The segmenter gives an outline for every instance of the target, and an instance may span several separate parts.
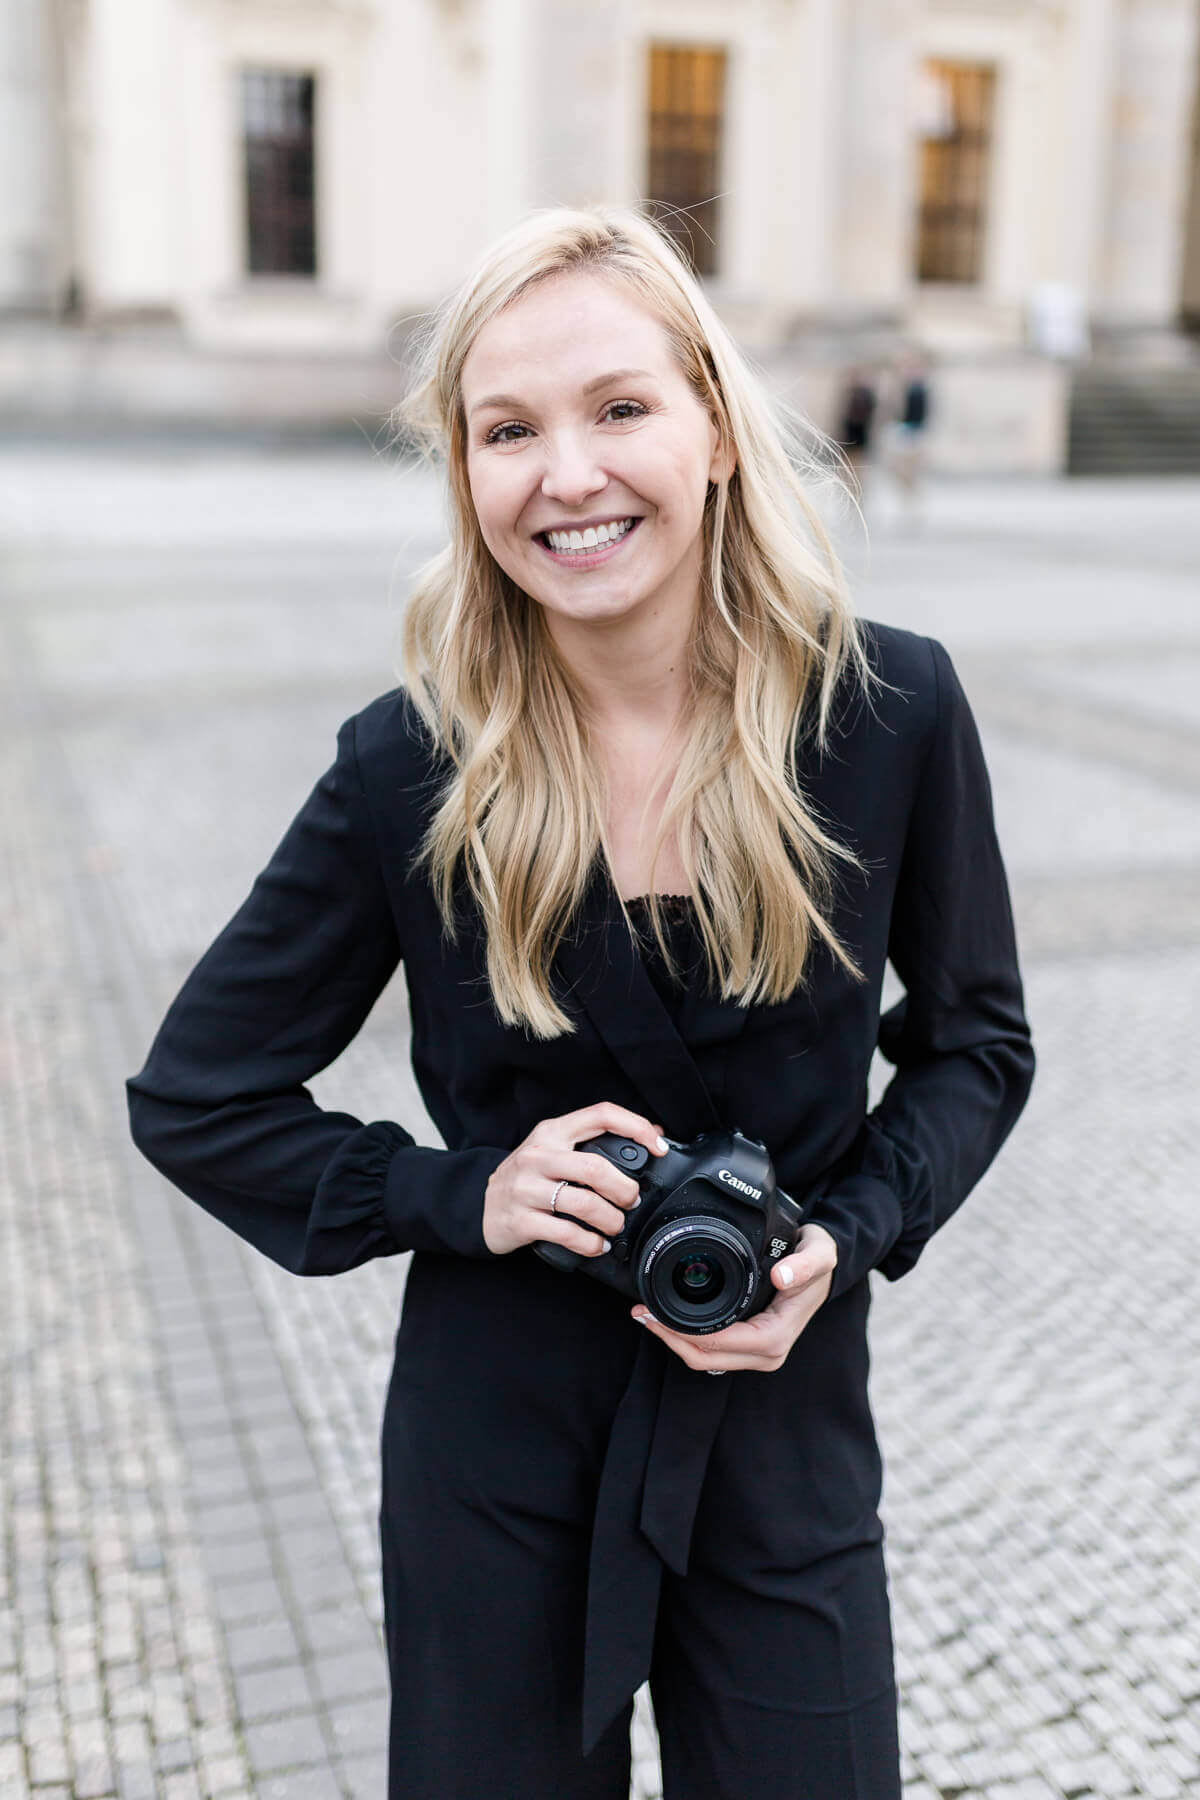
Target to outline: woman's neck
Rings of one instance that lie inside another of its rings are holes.
[[[671,605],[655,599],[613,621],[584,621],[547,613],[544,619],[558,657],[568,672],[594,738],[612,748],[619,757],[629,748],[641,755],[649,742],[665,743],[684,713],[689,687],[690,645],[694,627],[696,596],[686,605]]]

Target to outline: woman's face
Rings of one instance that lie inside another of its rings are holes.
[[[683,376],[661,323],[620,286],[595,274],[571,273],[539,284],[482,327],[465,361],[462,380],[470,490],[484,540],[497,563],[523,591],[562,621],[607,623],[644,608],[694,610],[700,583],[702,517],[708,483],[726,473],[715,424]]]

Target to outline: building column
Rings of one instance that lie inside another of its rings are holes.
[[[528,205],[587,204],[618,196],[625,158],[619,136],[626,112],[625,95],[627,8],[623,0],[530,0],[530,30],[527,69],[528,93],[536,100],[527,113],[529,136]]]
[[[46,312],[61,304],[64,275],[64,229],[61,149],[57,137],[61,118],[47,0],[8,0],[0,9],[0,167],[5,173],[0,185],[0,310]]]
[[[1168,329],[1177,324],[1182,291],[1187,197],[1191,170],[1193,110],[1196,102],[1198,9],[1195,0],[1122,0],[1118,20],[1109,194],[1094,310],[1097,321],[1117,328]]]
[[[85,285],[89,309],[98,315],[173,311],[175,297],[175,225],[179,188],[171,123],[177,76],[172,55],[168,0],[92,0],[90,15],[90,158]]]
[[[1197,89],[1191,125],[1189,162],[1190,166],[1188,201],[1184,234],[1184,246],[1181,288],[1181,310],[1184,323],[1192,330],[1200,329],[1200,48],[1198,46],[1196,80]]]
[[[479,176],[486,189],[484,216],[486,238],[491,239],[512,225],[530,205],[534,124],[542,98],[538,96],[533,65],[534,45],[531,15],[538,0],[483,0],[484,91],[485,95],[487,161]]]
[[[918,9],[915,0],[848,0],[841,49],[840,104],[835,222],[837,302],[848,312],[871,316],[896,314],[904,304],[910,289],[914,166],[911,114],[914,49]]]
[[[1094,297],[1103,253],[1121,0],[1076,0],[1063,19],[1059,53],[1062,59],[1061,95],[1055,119],[1047,125],[1054,133],[1054,156],[1061,174],[1055,193],[1056,228],[1048,248],[1053,258],[1047,273],[1090,299]]]

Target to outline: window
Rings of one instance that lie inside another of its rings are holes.
[[[720,241],[720,169],[724,121],[725,51],[718,49],[656,45],[650,47],[648,140],[647,209],[670,233],[700,275],[711,275],[718,269]]]
[[[991,147],[994,69],[989,66],[930,60],[922,67],[920,95],[920,204],[917,252],[917,277],[919,281],[976,283],[982,274]]]
[[[246,174],[247,266],[249,274],[316,275],[314,112],[315,77],[270,69],[241,70],[241,115]]]

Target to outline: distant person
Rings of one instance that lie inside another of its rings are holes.
[[[861,492],[864,472],[870,453],[872,428],[877,406],[877,395],[873,384],[864,370],[852,371],[842,402],[838,441],[843,449]]]
[[[921,511],[926,460],[927,432],[931,410],[927,367],[922,357],[908,356],[902,360],[898,373],[898,396],[891,434],[889,463],[909,517],[918,517]]]
[[[437,318],[406,414],[447,460],[449,543],[418,573],[405,620],[403,682],[344,723],[336,753],[240,909],[186,981],[129,1091],[135,1141],[185,1193],[286,1269],[321,1276],[411,1250],[382,1434],[382,1585],[392,1690],[389,1800],[628,1800],[634,1691],[650,1680],[668,1800],[900,1800],[897,1708],[867,1345],[870,1270],[901,1277],[982,1176],[1025,1104],[1034,1062],[980,738],[949,656],[937,641],[854,617],[843,573],[810,496],[825,466],[790,443],[757,379],[670,241],[637,212],[598,208],[535,213],[491,249]],[[419,1145],[401,1124],[318,1107],[306,1084],[348,1047],[401,962],[410,994],[413,1071],[446,1148]],[[869,1114],[868,1076],[878,1046],[896,1070]],[[880,1017],[889,962],[907,996]]]

